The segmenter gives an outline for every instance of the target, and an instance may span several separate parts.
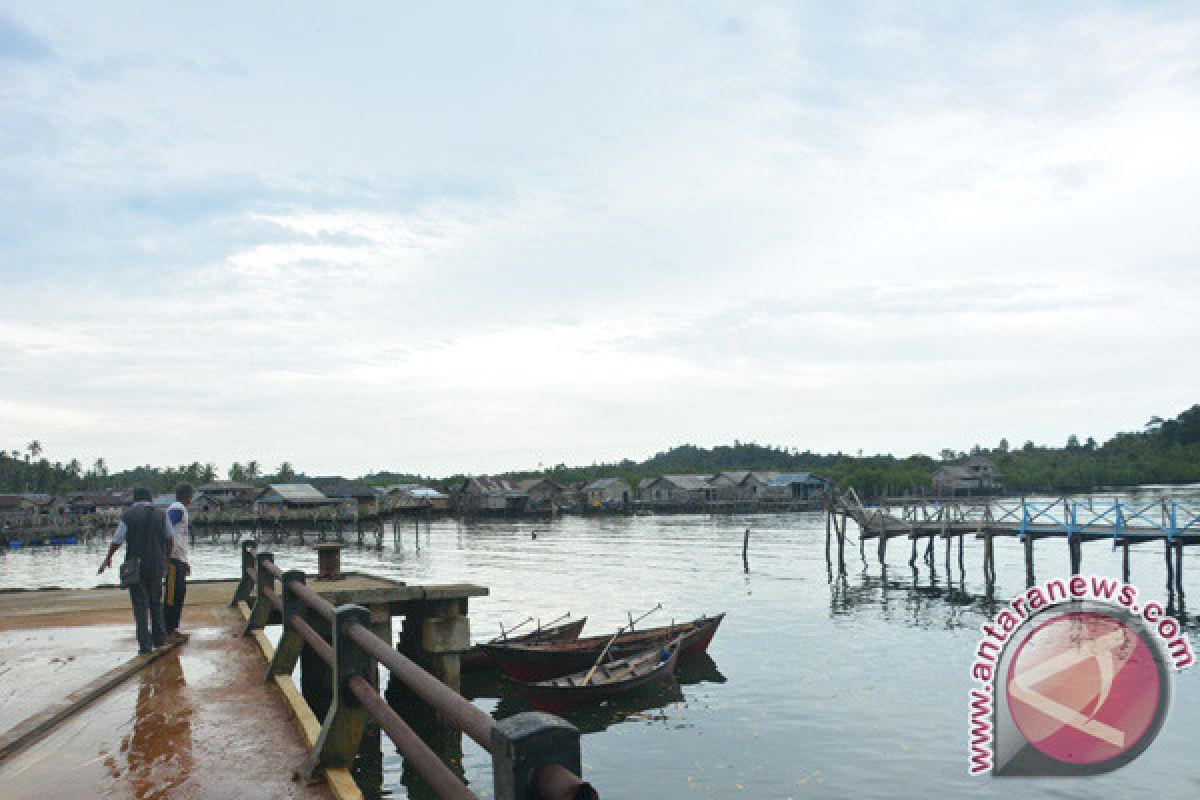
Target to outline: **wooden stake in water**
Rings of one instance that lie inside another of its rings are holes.
[[[746,529],[744,534],[743,547],[743,553],[744,571],[748,573],[749,569],[748,558],[748,545],[750,534],[750,529]]]

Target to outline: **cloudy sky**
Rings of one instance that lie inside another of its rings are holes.
[[[1193,3],[824,4],[607,2],[361,4],[0,2],[0,448],[42,440],[51,459],[107,457],[110,465],[246,460],[351,474],[384,467],[438,474],[644,457],[674,444],[754,441],[821,450],[916,453],[1008,439],[1060,443],[1071,433],[1101,438],[1200,403],[1200,8]]]

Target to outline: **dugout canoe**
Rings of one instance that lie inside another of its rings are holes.
[[[683,638],[679,637],[642,650],[626,657],[606,662],[579,672],[547,681],[520,684],[522,690],[528,697],[531,704],[540,710],[554,712],[599,703],[672,680],[677,660],[683,647]]]
[[[537,644],[528,644],[508,642],[488,643],[479,646],[492,655],[496,663],[505,673],[519,681],[526,683],[544,681],[586,670],[594,664],[604,649],[614,637],[610,635],[580,638],[574,641]],[[721,613],[712,617],[704,617],[684,623],[623,633],[617,636],[610,650],[611,658],[620,659],[678,637],[682,639],[680,656],[705,653],[725,615]]]
[[[564,642],[577,640],[587,621],[587,616],[559,625],[541,628],[530,633],[493,639],[487,644],[534,644]],[[469,672],[495,668],[496,664],[493,653],[485,649],[480,645],[476,645],[460,657],[461,672]]]

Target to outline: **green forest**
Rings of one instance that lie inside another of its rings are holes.
[[[1103,443],[1070,435],[1060,448],[1027,442],[1016,448],[1004,439],[992,447],[976,446],[970,451],[992,459],[1009,493],[1068,492],[1151,483],[1200,483],[1200,403],[1170,419],[1154,417],[1138,432],[1119,433]],[[866,496],[920,493],[928,488],[932,474],[939,466],[960,462],[969,453],[947,449],[933,456],[819,454],[794,448],[738,442],[708,449],[689,444],[676,446],[645,460],[571,467],[561,464],[546,470],[507,473],[515,478],[544,477],[560,483],[618,476],[633,485],[645,477],[678,473],[713,473],[724,470],[815,471]],[[214,465],[195,462],[175,467],[144,466],[110,473],[103,458],[87,466],[74,459],[66,463],[44,459],[42,442],[32,441],[23,448],[0,451],[0,492],[61,492],[146,486],[155,491],[168,491],[181,480],[199,484],[222,478],[262,485],[305,478],[287,461],[268,472],[256,461],[236,462],[223,472]],[[377,472],[360,477],[373,485],[408,482],[444,486],[458,482],[462,474],[437,479],[406,472]]]

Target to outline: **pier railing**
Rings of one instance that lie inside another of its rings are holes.
[[[284,630],[268,669],[268,676],[291,674],[306,646],[328,666],[332,677],[331,700],[318,740],[303,769],[308,780],[327,768],[349,768],[357,754],[367,718],[373,719],[437,796],[449,800],[478,798],[381,696],[376,685],[379,664],[454,727],[471,738],[492,756],[495,799],[505,800],[588,800],[599,796],[581,777],[580,731],[567,722],[549,714],[526,712],[498,722],[370,631],[370,611],[358,605],[334,606],[308,586],[304,571],[284,571],[275,564],[272,552],[257,552],[252,540],[242,545],[242,574],[232,603],[253,601],[244,633],[263,628],[277,612]],[[328,642],[305,618],[313,613],[329,623],[331,634]]]

